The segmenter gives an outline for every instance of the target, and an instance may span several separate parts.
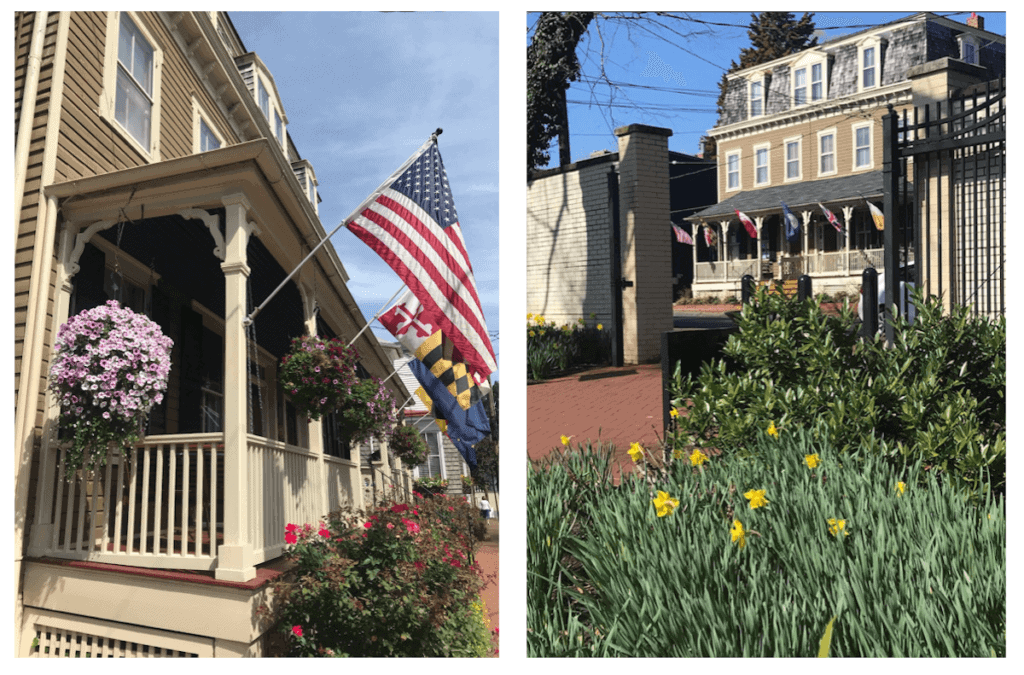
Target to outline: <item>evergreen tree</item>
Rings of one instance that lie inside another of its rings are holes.
[[[791,12],[763,12],[758,15],[751,14],[751,22],[748,30],[751,46],[741,49],[739,63],[732,62],[729,69],[722,77],[719,84],[720,94],[717,103],[719,119],[723,116],[728,83],[727,74],[774,60],[817,45],[817,37],[812,37],[815,27],[812,13],[804,13],[800,20],[796,20]]]

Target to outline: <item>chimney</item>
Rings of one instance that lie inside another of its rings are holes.
[[[968,26],[982,30],[984,30],[984,18],[972,12],[966,23]]]

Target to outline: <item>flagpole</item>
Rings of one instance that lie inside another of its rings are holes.
[[[355,336],[348,345],[349,347],[369,328],[373,321],[377,320],[382,313],[387,309],[402,290],[406,288],[406,284],[403,284],[398,290],[366,324]]]
[[[249,326],[266,305],[322,246],[345,225],[360,213],[368,204],[372,202],[422,154],[431,143],[436,143],[438,136],[444,131],[438,127],[430,138],[393,173],[365,200],[323,239],[310,252],[298,265],[250,315],[243,320],[243,326]]]

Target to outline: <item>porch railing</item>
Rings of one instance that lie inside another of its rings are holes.
[[[51,522],[36,524],[29,554],[147,567],[182,569],[214,569],[218,545],[222,543],[223,485],[223,434],[201,434],[151,436],[124,455],[114,454],[102,470],[77,472],[70,481],[65,479],[66,448],[54,450],[44,463],[39,502]]]

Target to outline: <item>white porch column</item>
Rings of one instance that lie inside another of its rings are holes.
[[[226,208],[225,224],[226,256],[221,266],[225,276],[225,304],[224,411],[223,418],[224,440],[224,542],[218,549],[218,564],[215,574],[216,578],[232,581],[248,581],[255,577],[252,543],[249,536],[248,518],[251,508],[263,508],[259,495],[248,495],[248,427],[246,355],[246,338],[243,320],[246,316],[247,282],[250,270],[247,264],[247,243],[256,226],[246,218],[251,205],[242,194],[232,194],[221,199]]]
[[[801,274],[808,274],[808,266],[806,257],[807,249],[807,234],[809,230],[812,219],[812,211],[806,210],[801,212],[803,222],[802,233],[802,239],[803,245],[801,251]]]
[[[730,224],[729,221],[718,221],[720,235],[716,247],[716,252],[718,255],[718,260],[724,263],[728,263],[728,236]]]
[[[321,503],[318,510],[322,516],[327,515],[329,502],[328,495],[328,471],[324,457],[323,434],[323,420],[310,420],[308,422],[308,436],[309,450],[317,456],[317,463],[321,477]],[[316,321],[316,299],[313,290],[308,284],[308,278],[312,276],[314,267],[304,267],[300,274],[302,281],[298,285],[302,301],[306,333],[311,336],[318,335]],[[312,283],[315,287],[315,279]]]
[[[853,235],[852,228],[852,216],[854,208],[853,206],[844,206],[842,207],[844,218],[845,227],[846,261],[846,271],[849,276],[850,270],[851,240]]]
[[[757,262],[756,267],[757,273],[755,277],[759,283],[762,275],[761,270],[761,263],[763,254],[762,245],[762,232],[763,216],[755,216],[753,219],[757,235]]]

